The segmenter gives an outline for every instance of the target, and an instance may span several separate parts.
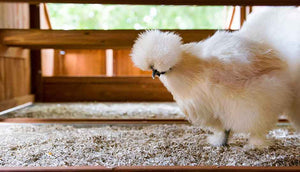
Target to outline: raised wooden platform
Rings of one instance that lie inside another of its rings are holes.
[[[112,102],[121,101],[129,101],[133,102],[138,101],[173,101],[173,97],[162,84],[159,79],[152,79],[151,76],[145,77],[108,77],[102,76],[104,77],[43,77],[43,89],[42,102],[73,102],[96,101],[114,101]]]

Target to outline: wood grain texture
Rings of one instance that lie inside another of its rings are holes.
[[[4,100],[29,94],[29,85],[30,87],[29,81],[28,62],[26,59],[20,58],[14,58],[0,57],[0,66],[1,64],[0,72],[1,70],[0,77],[0,90],[0,94],[1,100]]]
[[[54,76],[86,76],[105,75],[106,73],[106,54],[105,50],[71,50],[67,49],[69,50],[64,50],[64,55],[62,55],[58,53],[55,54],[55,59]]]
[[[14,106],[19,104],[19,102],[25,102],[23,101],[30,93],[30,75],[29,54],[29,50],[25,50],[21,48],[12,48],[4,46],[0,43],[0,103],[2,109],[6,108],[10,108]],[[0,3],[0,28],[13,29],[27,29],[29,26],[29,5],[22,3]]]
[[[42,79],[42,57],[41,50],[30,50],[30,54],[31,78],[31,93],[35,95],[35,100],[38,101],[42,101],[42,94],[43,90]],[[30,28],[33,29],[40,29],[41,22],[40,21],[40,8],[39,4],[29,5],[30,24]]]
[[[45,124],[46,123],[75,124],[190,124],[187,120],[183,119],[72,119],[60,118],[52,119],[54,118],[49,119],[37,118],[3,118],[5,119],[0,119],[0,123],[41,123]]]
[[[21,58],[4,58],[4,70],[5,76],[4,81],[5,95],[5,99],[12,99],[12,98],[21,96],[26,95],[26,90],[27,92],[25,85],[26,81],[25,70],[25,60]]]
[[[133,4],[154,5],[235,5],[235,6],[239,5],[243,6],[250,5],[254,6],[253,5],[257,6],[262,5],[272,5],[276,6],[281,5],[281,6],[286,5],[299,5],[299,1],[297,0],[0,0],[0,2],[20,2],[39,3],[43,2],[52,3],[87,3],[108,4]]]
[[[247,18],[246,8],[247,7],[243,6],[241,7],[240,8],[240,29],[242,27],[244,22],[245,22]]]
[[[113,51],[113,62],[114,68],[113,66],[114,75],[117,76],[151,76],[151,71],[143,71],[136,67],[134,65],[131,59],[130,54],[131,50],[127,49],[121,50],[116,49],[114,50]]]
[[[17,106],[30,102],[33,102],[34,100],[34,96],[32,95],[27,95],[25,96],[15,97],[11,99],[5,100],[0,102],[0,112],[14,107]],[[0,170],[1,172],[1,168]]]
[[[29,28],[29,15],[28,17],[29,11],[28,4],[22,3],[0,3],[0,28],[13,28],[18,29],[25,28]],[[9,2],[14,2],[12,1],[6,1]]]
[[[0,102],[4,100],[5,100],[5,72],[4,65],[5,61],[4,63],[4,58],[0,58]]]
[[[0,41],[3,44],[7,46],[12,46],[35,49],[43,48],[66,49],[107,49],[109,48],[120,49],[118,48],[125,49],[131,48],[139,33],[144,32],[143,30],[43,30],[31,29],[17,30],[13,29],[9,30],[5,29],[0,29],[0,38],[3,37]],[[188,42],[199,41],[208,37],[214,34],[217,30],[164,30],[167,31],[171,31],[175,32],[179,34],[183,37],[183,42]]]
[[[21,3],[23,4],[17,3],[0,3],[0,28],[5,29],[25,29],[29,28],[29,5],[27,4]],[[20,57],[27,58],[29,55],[29,51],[21,48],[9,48],[4,46],[0,44],[0,56],[5,57]],[[0,38],[1,40],[1,36],[0,34]]]
[[[173,101],[172,96],[158,79],[154,80],[150,77],[43,77],[43,85],[44,89],[43,100],[46,102],[68,102],[91,101]]]

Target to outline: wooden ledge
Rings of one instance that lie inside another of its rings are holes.
[[[0,102],[0,112],[17,106],[27,103],[35,101],[34,100],[34,95],[27,95],[25,96],[17,97],[12,99],[6,100]]]
[[[173,97],[158,79],[153,80],[150,76],[146,77],[43,77],[43,102],[84,102],[88,101],[109,102],[126,102],[155,101],[161,102],[162,101],[173,101]]]
[[[7,46],[27,48],[34,49],[51,48],[56,49],[106,49],[110,48],[119,49],[130,49],[136,39],[140,33],[144,32],[144,30],[49,30],[27,29],[0,29],[0,43],[1,43]],[[199,41],[208,37],[214,34],[217,30],[161,30],[164,31],[170,31],[175,32],[179,34],[183,37],[184,42],[190,42]]]
[[[186,119],[180,118],[176,119],[172,118],[164,119],[160,118],[156,119],[135,119],[131,118],[127,119],[91,119],[93,118],[87,119],[89,118],[81,119],[60,118],[52,118],[54,119],[48,118],[2,118],[4,119],[0,119],[0,123],[34,123],[45,124],[49,123],[64,124],[190,124]],[[286,119],[279,119],[278,122],[281,123],[286,123],[289,121]]]

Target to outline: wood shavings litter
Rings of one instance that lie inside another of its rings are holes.
[[[274,144],[267,148],[260,150],[257,149],[249,150],[243,148],[247,141],[247,135],[239,134],[234,134],[229,143],[229,147],[213,147],[207,144],[206,137],[211,133],[207,130],[202,129],[194,126],[186,125],[132,125],[122,126],[118,125],[100,126],[89,128],[81,128],[70,125],[33,125],[29,124],[23,125],[6,125],[2,124],[0,127],[0,166],[7,166],[11,167],[18,166],[105,166],[109,167],[120,166],[195,166],[197,165],[206,166],[300,166],[299,145],[300,135],[295,133],[290,127],[282,127],[271,131],[268,135],[270,139],[274,140]]]
[[[99,118],[111,118],[109,119],[116,118],[120,119],[129,118],[185,118],[184,114],[180,110],[176,103],[170,102],[168,103],[37,103],[32,106],[16,111],[9,113],[4,117],[11,118]]]

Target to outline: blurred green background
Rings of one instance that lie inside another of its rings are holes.
[[[226,17],[226,11],[230,11],[232,7],[216,6],[161,6],[129,5],[110,5],[88,4],[47,4],[53,29],[128,29],[222,29],[225,27]]]

